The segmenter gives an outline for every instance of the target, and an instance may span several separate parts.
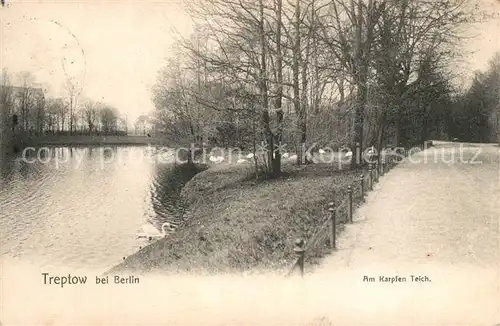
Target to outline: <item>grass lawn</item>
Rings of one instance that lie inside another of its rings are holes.
[[[346,168],[340,170],[337,164],[316,164],[299,167],[288,163],[283,166],[282,178],[270,180],[255,180],[252,165],[216,165],[198,174],[187,183],[182,192],[183,198],[189,206],[186,222],[178,228],[175,233],[148,246],[128,257],[119,265],[113,268],[110,272],[163,273],[189,272],[204,273],[227,273],[249,271],[285,271],[296,259],[293,251],[294,239],[301,237],[308,239],[317,231],[317,227],[324,222],[328,203],[333,202],[337,205],[347,197],[347,186],[360,176],[361,171],[351,171]],[[327,247],[321,247],[307,258],[310,263],[328,251]]]

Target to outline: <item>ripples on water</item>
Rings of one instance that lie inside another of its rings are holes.
[[[167,155],[147,147],[117,147],[106,150],[97,148],[52,148],[47,152],[41,152],[40,159],[45,162],[27,163],[19,157],[1,157],[0,166],[0,255],[30,261],[43,266],[89,267],[105,269],[120,261],[122,257],[135,251],[147,244],[147,240],[137,239],[136,234],[144,223],[151,223],[159,228],[166,221],[177,225],[182,221],[183,207],[179,196],[182,185],[193,176],[194,172],[172,164]],[[27,155],[28,160],[36,160],[36,155]]]

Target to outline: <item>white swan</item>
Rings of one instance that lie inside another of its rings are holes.
[[[246,155],[246,158],[250,159],[254,157],[254,154],[252,153],[250,153]]]
[[[352,153],[353,155],[352,151],[348,151],[345,155],[345,157],[352,157]]]
[[[296,160],[297,159],[297,155],[295,154],[291,156],[288,158],[291,160]]]
[[[323,149],[319,149],[319,153],[321,154],[325,154],[326,153]]]
[[[239,164],[241,164],[247,162],[245,159],[238,159],[236,163]]]
[[[286,159],[287,157],[288,159],[289,155],[288,153],[283,153],[281,156],[281,157]]]
[[[167,222],[162,224],[161,228],[162,232],[160,233],[154,226],[150,224],[146,224],[142,226],[142,231],[144,232],[138,233],[137,232],[137,237],[140,238],[149,238],[147,239],[151,240],[154,238],[162,238],[166,236],[167,234],[166,228],[168,227],[170,231],[173,231],[174,229],[170,223]]]

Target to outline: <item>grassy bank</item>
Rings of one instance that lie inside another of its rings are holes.
[[[360,171],[339,170],[336,165],[318,164],[299,167],[290,164],[284,166],[284,173],[280,179],[255,181],[251,165],[218,165],[198,174],[187,183],[182,192],[183,198],[189,206],[186,222],[173,234],[146,247],[125,259],[123,263],[113,268],[110,272],[120,272],[131,271],[136,273],[189,271],[210,273],[237,272],[252,270],[279,270],[287,267],[294,261],[293,242],[298,237],[310,238],[324,219],[328,202],[340,203],[347,196],[346,187],[359,175]]]

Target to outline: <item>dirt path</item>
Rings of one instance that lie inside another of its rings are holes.
[[[460,148],[456,145],[443,145],[410,157],[415,163],[405,162],[383,177],[369,196],[365,205],[358,210],[353,225],[349,225],[338,241],[338,251],[329,257],[311,278],[332,277],[332,286],[340,296],[332,300],[332,309],[324,314],[330,321],[351,324],[367,323],[384,324],[428,324],[493,325],[500,322],[500,261],[499,232],[500,209],[499,148],[494,146],[466,147]],[[395,277],[406,277],[406,282],[380,282],[380,276]],[[430,278],[430,282],[412,282],[412,275]]]

